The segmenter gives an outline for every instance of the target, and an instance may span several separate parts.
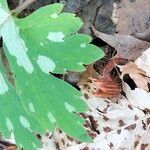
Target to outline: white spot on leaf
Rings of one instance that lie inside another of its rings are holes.
[[[40,45],[43,46],[45,45],[41,42]]]
[[[30,124],[26,118],[22,116],[19,117],[20,122],[25,128],[29,128],[30,126]]]
[[[11,121],[9,121],[11,120],[6,117],[6,125],[9,131],[12,131],[14,128]]]
[[[81,49],[82,48],[85,48],[86,47],[86,43],[84,43],[80,44]]]
[[[0,95],[5,94],[7,91],[8,93],[8,87],[4,79],[2,74],[0,72]]]
[[[56,121],[56,120],[52,113],[49,112],[47,115],[51,123],[55,123]]]
[[[38,64],[41,69],[44,73],[49,74],[49,72],[53,72],[55,70],[56,66],[54,62],[52,62],[54,61],[49,58],[45,56],[41,55],[39,55],[37,61]]]
[[[33,141],[32,143],[33,147],[36,148],[37,148],[37,146]]]
[[[69,103],[65,102],[65,108],[70,112],[76,111],[75,110],[75,108],[71,105]]]
[[[1,8],[0,9],[0,26],[6,21],[9,16],[9,15],[6,11]],[[0,7],[1,7],[1,6],[0,5]]]
[[[24,40],[20,38],[21,43],[24,48],[25,52],[29,51],[28,50],[28,49],[25,44]],[[19,34],[19,31],[18,32]]]
[[[66,36],[62,33],[64,32],[49,32],[48,36],[47,37],[50,41],[57,42],[64,42],[64,37]]]
[[[16,28],[16,26],[13,21],[11,17],[8,22],[7,20],[7,25],[6,23],[4,27],[3,27],[1,31],[1,35],[3,36],[3,40],[5,41],[5,44],[9,53],[16,58],[17,62],[18,65],[23,67],[26,71],[26,72],[31,73],[32,73],[34,69],[32,64],[27,54],[26,53],[28,48],[26,46],[24,41],[23,43],[23,38],[22,40],[20,36],[19,35],[19,28]]]
[[[29,104],[29,108],[31,112],[35,112],[35,109],[33,103],[30,102]]]
[[[29,84],[26,80],[26,85],[29,86]]]
[[[21,147],[22,147],[24,146],[20,143],[17,144]]]
[[[58,16],[58,14],[54,13],[51,15],[51,18],[57,18]]]
[[[82,66],[83,64],[83,62],[81,62],[77,63],[77,64]]]

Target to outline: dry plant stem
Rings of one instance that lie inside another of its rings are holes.
[[[25,9],[37,0],[27,0],[25,1],[19,5],[16,9],[12,10],[8,17],[7,16],[6,20],[3,20],[5,21],[1,24],[0,29],[8,22],[6,21],[10,21],[9,20],[11,16],[11,15],[15,15],[16,16]],[[1,37],[0,36],[0,38],[1,38]]]
[[[121,63],[125,64],[129,61],[128,60],[124,58],[119,58],[115,57],[111,59],[110,60],[106,66],[105,67],[103,71],[103,77],[108,77],[109,79],[110,75],[110,74],[114,67],[115,69],[116,65],[119,65]]]
[[[37,0],[27,0],[23,2],[16,8],[17,9],[12,10],[12,14],[16,15],[16,16],[25,9]]]

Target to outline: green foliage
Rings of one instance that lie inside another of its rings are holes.
[[[56,126],[71,136],[81,141],[88,142],[91,140],[83,127],[84,119],[80,118],[78,114],[80,112],[84,112],[87,110],[87,106],[81,98],[81,93],[68,84],[61,80],[54,77],[51,73],[55,73],[64,74],[67,70],[72,71],[84,71],[85,69],[83,64],[90,64],[103,56],[103,51],[93,45],[89,44],[91,40],[90,36],[82,34],[77,34],[77,31],[82,27],[82,21],[73,14],[69,13],[61,13],[63,6],[60,4],[55,4],[43,7],[39,9],[27,17],[22,19],[18,19],[12,16],[9,11],[5,0],[0,0],[0,34],[3,39],[3,49],[9,62],[10,67],[15,81],[15,88],[10,85],[3,70],[2,61],[0,67],[0,117],[1,121],[0,125],[0,129],[5,137],[9,138],[12,131],[15,137],[16,142],[20,147],[22,146],[26,149],[34,150],[41,145],[34,135],[35,132],[43,134],[47,131],[53,131]]]

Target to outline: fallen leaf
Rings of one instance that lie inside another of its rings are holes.
[[[145,31],[140,33],[138,32],[134,33],[133,36],[141,40],[145,41],[150,42],[150,27]]]
[[[110,98],[114,97],[120,94],[121,90],[122,90],[121,86],[118,82],[117,80],[110,78],[101,77],[97,78],[90,78],[91,82],[89,84],[91,88],[91,92],[97,97]]]
[[[122,66],[117,66],[119,67],[121,72],[122,72],[121,75],[122,80],[125,76],[125,75],[129,75],[129,77],[133,80],[136,85],[137,88],[139,88],[143,89],[147,91],[149,91],[150,79],[150,77],[147,76],[145,71],[142,70],[138,68],[138,67],[135,63],[131,62],[127,63],[126,65]]]
[[[124,82],[123,84],[123,88],[125,92],[127,98],[132,105],[138,108],[147,111],[145,112],[149,112],[150,110],[150,93],[147,92],[147,91],[140,88],[135,88],[135,90],[131,90],[131,89],[128,84]]]
[[[87,89],[89,92],[90,93],[96,96],[96,97],[100,97],[111,98],[116,96],[121,93],[122,88],[121,90],[121,86],[117,80],[107,76],[102,76],[96,72],[93,68],[93,65],[89,65],[88,67],[87,65],[87,69],[82,75],[81,73],[80,80],[78,83],[78,86],[82,89]]]
[[[93,32],[94,32],[95,36],[101,39],[114,48],[117,52],[116,58],[117,57],[118,57],[134,60],[139,57],[142,53],[143,52],[150,47],[150,42],[148,42],[137,39],[130,35],[117,34],[113,35],[104,34],[104,33],[97,31],[93,26],[91,27]]]
[[[94,70],[93,65],[89,65],[87,66],[86,67],[86,71],[83,72],[80,76],[80,77],[79,81],[77,85],[80,87],[86,86],[88,81],[89,81],[90,76],[91,77],[95,78],[99,76],[99,74]]]
[[[117,16],[118,20],[117,26],[116,29],[117,30],[119,34],[130,34],[138,32],[143,32],[147,30],[150,24],[149,15],[150,17],[150,1],[148,0],[121,0],[120,4],[119,2],[118,4],[118,8],[116,16]]]
[[[111,77],[111,72],[117,65],[124,64],[125,64],[129,61],[127,59],[114,57],[111,59],[110,59],[108,63],[107,62],[107,66],[106,64],[103,70],[103,77]]]
[[[89,150],[96,149],[94,150],[103,149],[108,150],[115,149],[113,150],[124,149],[135,149],[135,147],[140,150],[142,145],[144,144],[149,150],[150,146],[149,140],[150,130],[147,128],[149,127],[149,123],[147,121],[150,117],[149,115],[145,115],[143,111],[134,107],[133,108],[129,107],[130,104],[127,99],[123,98],[123,97],[119,99],[118,103],[113,103],[106,101],[108,99],[98,98],[91,94],[88,94],[89,98],[90,99],[86,100],[87,103],[89,107],[89,111],[84,114],[84,116],[86,120],[85,127],[88,132],[93,133],[95,137],[91,143],[79,143],[78,141],[71,139],[64,134],[64,132],[60,132],[59,130],[56,130],[52,135],[48,141],[48,137],[44,142],[44,148],[47,149],[51,149],[52,145],[56,145],[62,150],[64,149],[69,150],[78,150],[80,149],[85,150]],[[106,119],[104,119],[104,115]],[[121,127],[120,125],[121,122]],[[110,131],[108,132],[105,131]]]
[[[132,105],[138,108],[143,110],[147,113],[149,113],[150,109],[150,91],[149,93],[150,82],[149,69],[148,71],[146,70],[150,68],[150,64],[148,61],[150,58],[150,48],[143,52],[143,54],[133,63],[134,62],[124,65],[126,66],[121,67],[122,73],[122,79],[124,75],[124,74],[128,73],[129,75],[133,80],[137,86],[137,87],[134,88],[136,89],[132,89],[127,82],[123,82],[123,84],[122,85],[127,98]]]
[[[135,64],[141,69],[145,71],[146,75],[150,77],[150,48],[148,48],[137,60],[136,58]]]

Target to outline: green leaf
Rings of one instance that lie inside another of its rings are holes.
[[[0,105],[1,103],[0,110],[0,117],[1,121],[0,126],[0,130],[3,135],[5,135],[6,138],[10,138],[10,134],[11,135],[13,131],[13,133],[15,137],[16,143],[20,146],[24,146],[25,149],[34,149],[34,145],[41,147],[41,143],[36,138],[31,131],[42,132],[44,132],[44,129],[40,128],[40,125],[38,121],[26,112],[21,103],[20,97],[18,95],[14,89],[9,83],[6,78],[4,71],[2,68],[2,63],[0,60]]]
[[[8,111],[7,104],[4,104],[4,109],[5,113],[1,117],[3,121],[9,115],[9,119],[15,128],[13,130],[17,144],[21,144],[26,149],[36,149],[39,145],[32,133],[33,130],[42,134],[48,130],[53,131],[56,126],[72,137],[85,142],[90,142],[91,140],[83,127],[84,119],[79,116],[78,113],[85,112],[88,108],[85,102],[81,98],[81,93],[70,85],[61,80],[54,77],[51,73],[55,73],[64,74],[67,70],[72,71],[84,71],[85,69],[84,65],[90,64],[103,56],[103,51],[93,45],[89,44],[91,41],[91,36],[76,33],[82,27],[82,21],[72,13],[61,13],[63,6],[60,4],[55,4],[43,7],[39,9],[27,17],[22,19],[19,19],[11,16],[6,4],[2,4],[3,7],[0,7],[0,19],[1,27],[0,34],[3,38],[3,48],[9,62],[11,70],[13,74],[15,83],[15,90],[7,83],[8,87],[10,90],[4,93],[0,94],[0,99],[6,99],[10,105]],[[5,131],[7,132],[3,132],[5,136],[9,136],[11,132],[6,129],[5,122],[1,122],[1,130]],[[18,124],[20,116],[24,117],[23,121],[25,124],[24,128]],[[16,100],[18,104],[18,107],[12,108],[13,105],[16,105]],[[24,135],[26,137],[21,139],[20,135]],[[0,113],[4,111],[1,108]],[[2,87],[4,86],[1,80],[1,82]],[[3,91],[1,87],[0,92]],[[4,1],[0,0],[0,3]],[[14,112],[14,115],[10,114]],[[30,129],[28,128],[30,123]]]
[[[2,27],[7,21],[10,15],[9,14],[6,10],[5,12],[5,9],[1,7],[5,4],[3,3],[2,4],[0,0],[0,30]],[[1,1],[3,2],[5,1]],[[5,8],[6,8],[6,7],[5,6]]]

